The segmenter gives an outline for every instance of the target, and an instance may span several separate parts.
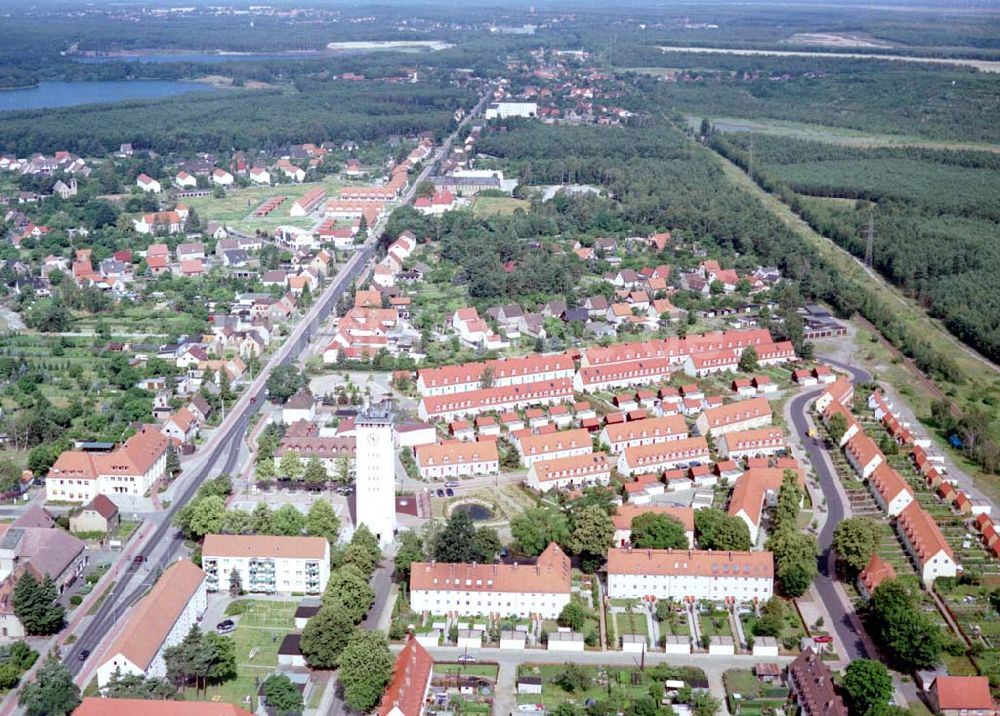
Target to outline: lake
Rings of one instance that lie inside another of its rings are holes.
[[[313,51],[311,52],[252,53],[158,53],[127,55],[99,56],[72,56],[73,61],[83,63],[131,62],[139,63],[208,63],[241,62],[273,60],[310,60],[327,58],[339,55],[348,54],[343,52],[325,52]]]
[[[46,108],[98,103],[115,102],[124,100],[157,98],[195,91],[210,91],[212,87],[203,83],[163,80],[132,80],[128,81],[47,81],[29,89],[0,90],[0,111]]]

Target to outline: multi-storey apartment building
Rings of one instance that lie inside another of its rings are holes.
[[[415,563],[411,566],[410,587],[410,605],[415,612],[426,611],[437,614],[452,612],[465,616],[488,615],[528,617],[533,614],[546,619],[555,619],[570,599],[571,585],[570,559],[554,542],[538,558],[536,564],[499,564]]]
[[[243,589],[248,592],[275,594],[289,594],[295,592],[315,595],[324,592],[330,573],[330,543],[322,537],[207,534],[204,541],[202,564],[207,578],[206,584],[209,591],[229,590],[232,570],[236,570]]]

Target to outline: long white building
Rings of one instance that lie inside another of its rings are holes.
[[[252,535],[232,535],[210,534],[204,538],[202,563],[207,579],[207,590],[212,591],[225,591],[229,589],[231,572],[235,569],[240,578],[242,590],[253,593],[280,594],[302,593],[312,595],[320,594],[325,590],[330,574],[330,547],[327,539],[320,537]]]
[[[528,469],[525,482],[528,487],[544,492],[554,489],[581,488],[587,486],[609,484],[611,467],[606,454],[602,452],[593,453],[555,459],[534,461]]]
[[[411,566],[410,587],[410,604],[413,611],[440,614],[454,612],[463,616],[487,615],[528,617],[534,615],[547,619],[555,619],[570,599],[571,585],[571,568],[569,558],[554,542],[539,556],[536,565],[516,564],[415,563]]]
[[[418,373],[416,384],[419,394],[424,397],[448,395],[473,391],[485,387],[484,382],[491,387],[503,387],[563,379],[570,379],[574,377],[575,368],[572,358],[564,353],[539,354],[432,368],[421,369]]]
[[[599,442],[608,446],[611,454],[619,454],[627,448],[643,445],[649,445],[683,439],[689,437],[688,429],[683,416],[677,415],[666,416],[606,425],[599,434]]]
[[[454,440],[435,444],[416,446],[415,457],[420,476],[424,479],[448,478],[469,475],[496,475],[499,471],[499,460],[496,440],[467,441]]]
[[[116,670],[125,675],[131,674],[165,679],[167,671],[162,652],[181,642],[206,609],[206,574],[189,560],[180,560],[168,566],[150,592],[139,601],[129,615],[125,626],[103,655],[97,671],[98,686],[106,686]]]
[[[705,599],[714,601],[761,602],[768,600],[773,595],[774,566],[772,552],[739,552],[682,550],[610,549],[607,562],[608,594],[611,599],[670,599],[689,601]]]
[[[549,405],[565,402],[573,402],[574,396],[572,381],[568,378],[521,384],[478,389],[459,393],[422,397],[418,405],[418,416],[424,421],[451,421],[464,417],[475,417],[483,413],[492,411],[503,412],[522,409],[530,406]]]
[[[703,462],[709,460],[709,452],[707,441],[702,437],[694,437],[626,448],[618,457],[617,470],[626,476],[660,472],[680,466],[686,466],[692,462]]]

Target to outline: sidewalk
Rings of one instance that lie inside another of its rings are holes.
[[[48,640],[47,652],[54,650],[60,651],[71,634],[75,634],[78,628],[84,621],[93,618],[88,612],[114,581],[116,585],[119,577],[131,564],[124,553],[112,569],[108,570],[94,586],[94,588],[74,610],[71,617],[63,630],[52,639]],[[7,716],[14,713],[17,708],[17,698],[21,687],[34,680],[36,674],[46,659],[47,653],[41,653],[34,666],[24,674],[18,688],[7,693],[0,703],[0,716]],[[153,531],[154,525],[148,521],[144,521],[136,531],[143,535],[128,544],[128,552],[138,549]],[[81,681],[82,670],[75,680],[82,689],[88,681]],[[96,650],[92,656],[100,656],[100,651]]]

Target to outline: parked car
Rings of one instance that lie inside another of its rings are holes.
[[[226,634],[232,632],[235,628],[235,622],[231,619],[227,619],[223,621],[218,623],[216,627],[217,632],[221,634]]]
[[[442,489],[437,489],[436,492],[437,497],[444,497],[445,495],[444,490]]]
[[[463,663],[467,664],[476,663],[477,661],[475,656],[463,654],[457,658],[458,663]]]
[[[457,481],[449,481],[445,483],[445,487],[452,488],[458,487],[460,483]]]
[[[449,488],[447,488],[445,492],[448,497],[452,497],[455,494],[453,489]]]
[[[819,635],[812,637],[814,642],[822,644],[832,643],[833,639],[832,636],[826,635]]]

